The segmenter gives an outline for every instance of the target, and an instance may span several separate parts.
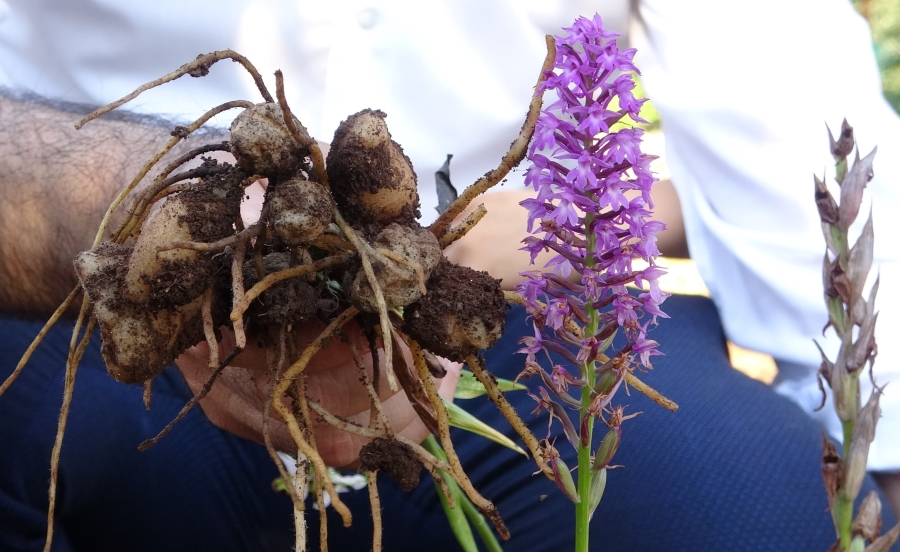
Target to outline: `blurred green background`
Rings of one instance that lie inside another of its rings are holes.
[[[853,0],[854,7],[869,21],[873,37],[874,49],[881,73],[884,94],[889,103],[900,113],[900,0]]]

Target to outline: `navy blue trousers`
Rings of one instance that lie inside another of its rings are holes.
[[[624,467],[610,471],[606,493],[592,521],[592,549],[610,551],[764,550],[825,551],[835,539],[820,472],[821,430],[801,410],[763,385],[730,368],[718,314],[709,299],[673,296],[664,305],[671,318],[650,332],[665,353],[642,378],[681,405],[674,415],[634,392],[617,399],[642,415],[625,423],[623,440],[614,462]],[[262,447],[214,428],[197,408],[168,436],[144,454],[136,446],[167,424],[191,395],[179,373],[171,368],[154,382],[153,410],[143,409],[140,387],[118,384],[106,375],[95,341],[87,352],[78,376],[62,454],[54,551],[289,551],[293,541],[290,499],[270,490],[277,471]],[[60,323],[0,402],[0,550],[40,551],[45,535],[49,457],[56,428],[70,324]],[[498,506],[513,536],[503,547],[509,551],[563,551],[572,549],[574,506],[523,457],[465,432],[454,433],[457,452],[477,488]],[[380,480],[386,550],[439,552],[459,550],[438,502],[431,479],[425,474],[419,487],[407,494],[383,475]],[[330,550],[369,551],[372,529],[366,492],[341,495],[354,512],[354,526],[345,530],[336,515],[329,515]],[[522,366],[523,355],[514,355],[519,337],[531,334],[521,308],[510,310],[505,337],[485,355],[489,368],[502,377],[513,378]],[[0,317],[0,376],[6,378],[41,325]],[[493,426],[512,435],[507,423],[488,400],[472,399],[459,404]],[[546,433],[546,418],[530,416],[534,401],[522,392],[507,395],[539,437]],[[557,444],[569,466],[577,464],[557,426]],[[317,537],[318,516],[309,518],[311,538]],[[891,527],[895,518],[885,505],[884,525]],[[860,497],[876,486],[867,478]]]

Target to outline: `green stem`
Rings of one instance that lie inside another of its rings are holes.
[[[493,530],[485,518],[462,492],[460,492],[462,509],[469,521],[475,528],[489,552],[504,552]]]
[[[841,546],[844,551],[848,551],[851,545],[852,537],[853,502],[854,498],[846,493],[844,489],[838,489],[835,499],[834,507],[836,511],[835,521],[837,525],[837,531]],[[854,406],[851,419],[842,421],[843,439],[843,456],[845,464],[849,459],[852,435],[856,420],[856,414],[859,408],[858,404],[854,399]],[[851,377],[849,387],[843,391],[855,399],[858,387],[858,377]],[[847,353],[842,350],[841,354]]]
[[[838,526],[838,533],[841,549],[845,552],[849,551],[851,546],[852,536],[853,502],[851,498],[843,491],[839,491],[835,497],[835,501],[834,508],[836,512],[836,522]]]
[[[592,421],[586,425],[587,436],[581,439],[589,445],[585,447],[579,444],[578,451],[577,487],[580,500],[576,505],[576,552],[588,552],[589,548],[590,500],[591,472],[591,451],[590,446],[592,442],[593,423]],[[588,410],[591,400],[591,393],[592,385],[587,385],[582,389],[581,406],[579,411],[580,419],[589,415]]]
[[[580,501],[576,505],[575,552],[589,552],[589,536],[591,512],[590,495],[592,472],[591,452],[593,428],[594,424],[591,419],[587,424],[579,424],[586,429],[587,435],[582,435],[577,450],[578,467],[577,472],[577,490]],[[581,365],[583,380],[585,384],[581,391],[581,396],[579,412],[579,422],[590,416],[589,409],[592,399],[592,392],[595,384],[596,376],[593,363]],[[592,306],[588,305],[585,309],[590,321],[585,329],[585,336],[595,335],[599,325],[599,314]],[[593,266],[592,254],[596,249],[596,236],[589,232],[587,234],[588,244],[585,264],[589,267]],[[587,214],[585,218],[585,227],[590,228],[595,215]],[[586,442],[586,446],[581,445]]]

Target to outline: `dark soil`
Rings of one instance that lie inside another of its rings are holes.
[[[443,258],[427,283],[428,294],[406,308],[404,329],[416,340],[431,352],[462,363],[468,355],[493,345],[503,332],[507,307],[499,281],[485,272],[455,265]]]
[[[157,310],[161,308],[170,308],[187,304],[202,294],[210,285],[211,262],[208,255],[203,255],[199,258],[188,261],[174,261],[164,260],[160,271],[153,275],[145,275],[140,278],[149,285],[150,289],[148,301],[146,307],[150,310]]]
[[[243,185],[247,178],[247,174],[233,166],[229,171],[206,178],[188,190],[180,193],[179,197],[191,205],[188,214],[181,219],[188,227],[195,241],[210,243],[231,235],[234,231],[233,225],[240,213],[240,204],[244,191]],[[205,159],[204,166],[213,166],[217,164],[214,159]]]
[[[409,446],[396,440],[381,438],[377,438],[365,445],[360,450],[361,469],[369,471],[380,470],[387,474],[400,485],[405,492],[409,492],[418,486],[421,467]]]
[[[264,292],[253,302],[248,310],[250,317],[259,323],[266,325],[273,325],[294,324],[309,317],[316,312],[317,300],[317,294],[311,285],[299,278],[291,278],[276,283]],[[290,253],[270,253],[264,257],[264,267],[267,274],[289,268]],[[244,288],[249,289],[259,281],[254,263],[252,258],[243,264]]]

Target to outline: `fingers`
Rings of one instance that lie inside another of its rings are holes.
[[[273,383],[263,349],[257,348],[251,339],[247,349],[222,371],[209,394],[199,402],[205,414],[217,426],[241,437],[261,442],[265,405]],[[372,400],[361,380],[361,373],[345,341],[334,339],[329,345],[315,356],[304,373],[308,397],[321,405],[325,410],[360,426],[368,427]],[[352,465],[358,458],[359,450],[368,440],[333,427],[313,415],[313,427],[317,449],[327,464],[335,466]],[[393,394],[382,374],[378,391],[384,413],[393,432],[418,442],[424,439],[429,433],[402,392]],[[208,345],[202,343],[182,354],[176,361],[192,392],[196,393],[202,388],[211,372],[208,366]],[[284,422],[273,410],[268,416],[269,433],[275,448],[296,454],[296,448]],[[460,364],[441,359],[447,371],[446,376],[437,382],[441,396],[451,401],[459,376]],[[372,378],[372,356],[364,339],[356,327],[348,332],[362,355],[367,377]],[[233,349],[233,335],[224,331],[219,353],[223,358]],[[318,329],[310,328],[307,342],[317,335]],[[384,371],[384,357],[379,354],[379,363]]]
[[[267,184],[267,179],[262,179],[255,182],[246,188],[244,200],[241,202],[240,213],[245,226],[250,226],[259,220],[261,210],[264,200],[265,191]]]

